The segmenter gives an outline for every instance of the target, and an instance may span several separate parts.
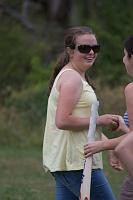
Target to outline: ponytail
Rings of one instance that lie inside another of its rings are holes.
[[[69,55],[65,50],[59,57],[56,64],[55,65],[50,79],[48,89],[48,97],[50,95],[51,89],[52,89],[53,85],[54,82],[56,77],[64,66],[68,64],[69,60]]]

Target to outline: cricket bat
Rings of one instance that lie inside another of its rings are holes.
[[[89,157],[88,157],[85,161],[84,165],[82,181],[80,191],[80,196],[79,200],[90,200],[90,189],[91,179],[92,163],[92,156],[91,156]],[[88,134],[89,143],[93,141],[94,141],[96,125],[96,119],[98,111],[99,103],[98,101],[97,101],[93,103],[91,108],[90,123],[89,127]]]

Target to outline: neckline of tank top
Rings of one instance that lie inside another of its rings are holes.
[[[70,68],[66,68],[62,69],[59,73],[62,72],[69,70],[71,70],[77,72],[80,76],[82,81],[83,81],[88,84],[88,82],[84,79],[83,78],[80,74],[79,72],[74,69]]]

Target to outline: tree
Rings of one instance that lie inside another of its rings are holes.
[[[8,2],[7,4],[1,1],[0,3],[0,7],[3,11],[4,12],[9,15],[13,17],[19,21],[29,30],[33,31],[34,29],[34,28],[33,24],[29,21],[28,17],[28,13],[30,0],[22,0],[22,10],[20,12],[14,8],[12,8],[9,4]]]
[[[13,17],[17,20],[21,22],[24,27],[31,31],[34,31],[36,27],[32,24],[34,23],[29,20],[29,15],[31,7],[31,5],[32,4],[34,8],[35,8],[38,3],[45,15],[46,21],[53,23],[56,23],[62,26],[68,24],[69,20],[70,13],[72,5],[72,0],[37,0],[39,1],[33,0],[22,0],[21,4],[21,8],[23,8],[19,11],[15,6],[13,7],[9,2],[1,1],[0,4],[0,9],[5,13]],[[33,4],[34,2],[34,5]]]

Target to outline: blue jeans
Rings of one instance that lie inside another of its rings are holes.
[[[52,172],[53,177],[54,176],[56,184],[56,200],[79,200],[80,187],[81,183],[82,175],[83,170],[78,170],[76,171],[66,171],[56,172]],[[106,178],[102,170],[100,169],[96,169],[92,170],[91,188],[90,195],[90,200],[116,200],[116,199]]]

